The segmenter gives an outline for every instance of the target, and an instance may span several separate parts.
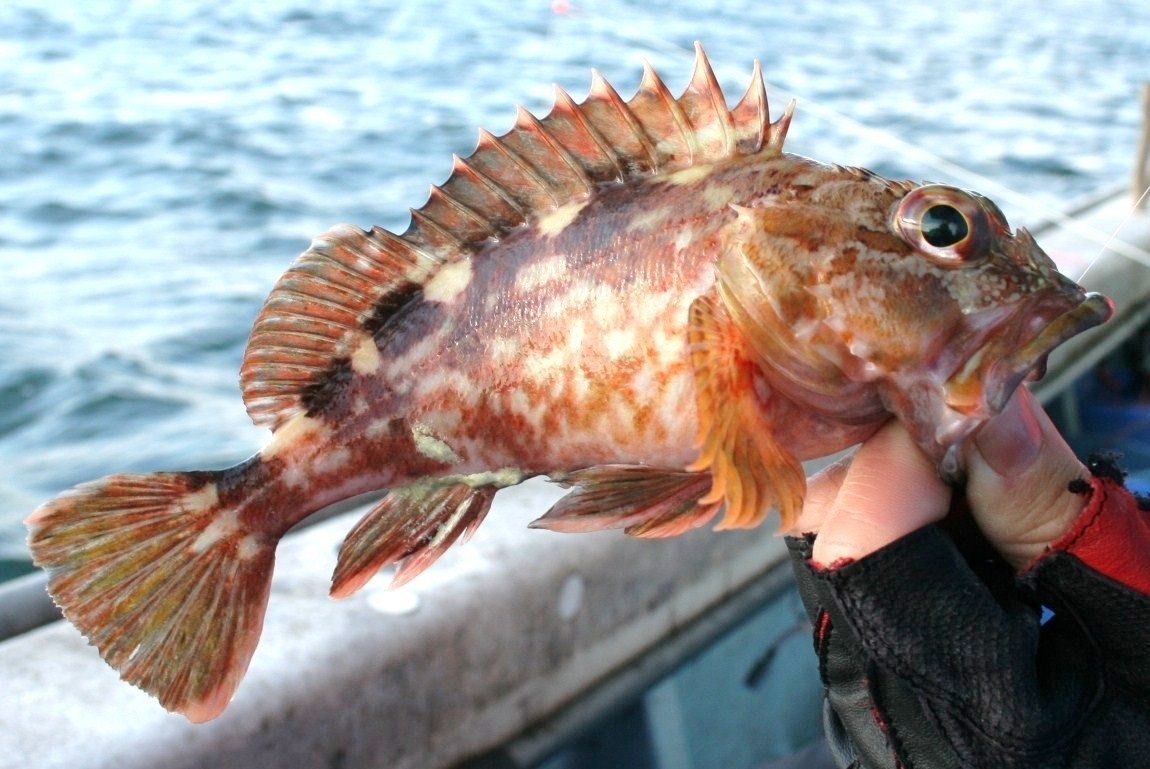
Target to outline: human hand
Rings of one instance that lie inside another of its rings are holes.
[[[1090,478],[1028,391],[1020,389],[1001,415],[987,423],[963,448],[968,480],[963,491],[949,489],[900,424],[887,424],[848,459],[810,479],[806,504],[793,533],[787,540],[799,592],[811,623],[827,705],[823,715],[828,742],[839,766],[860,769],[895,769],[905,766],[952,767],[1150,767],[1150,650],[1143,641],[1150,627],[1150,518],[1118,481],[1116,467]],[[980,538],[970,536],[969,517],[952,514],[954,526],[932,526],[952,512],[952,495],[961,493],[975,523],[1013,569],[986,555]],[[1082,480],[1082,494],[1067,488],[1072,480]]]
[[[1071,528],[1089,499],[1089,495],[1069,491],[1069,483],[1075,479],[1087,479],[1090,474],[1061,436],[1032,393],[1020,387],[1002,413],[987,423],[965,447],[967,479],[965,493],[976,522],[989,541],[1016,570],[1022,570]]]
[[[1020,570],[1068,530],[1088,499],[1067,489],[1070,480],[1087,477],[1087,472],[1028,390],[1020,387],[1001,414],[990,420],[966,445],[964,453],[967,475],[965,494],[974,519],[992,545],[1015,568]],[[829,467],[810,479],[803,511],[790,534],[817,533],[812,556],[814,562],[824,566],[863,557],[925,525],[942,520],[950,507],[952,492],[940,479],[933,464],[897,422],[888,423],[851,457]]]

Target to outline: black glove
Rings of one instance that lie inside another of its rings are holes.
[[[939,526],[927,526],[864,558],[827,570],[810,564],[813,537],[787,539],[800,592],[811,621],[826,697],[824,717],[828,740],[840,766],[861,769],[925,769],[1150,767],[1150,598],[1091,569],[1066,552],[1047,554],[1020,580],[973,531],[972,523],[950,533]],[[1042,605],[1052,608],[1055,616],[1043,624]]]

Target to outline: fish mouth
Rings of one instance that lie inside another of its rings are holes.
[[[1020,346],[996,359],[1003,345],[1003,338],[992,339],[977,350],[965,366],[946,382],[947,404],[961,413],[970,413],[983,409],[993,415],[1000,412],[1019,384],[1025,380],[1038,380],[1045,374],[1046,361],[1050,352],[1067,340],[1108,320],[1114,313],[1113,301],[1099,293],[1091,292],[1074,308],[1057,316],[1031,338]]]

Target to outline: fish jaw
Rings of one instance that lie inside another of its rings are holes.
[[[1023,380],[1041,378],[1049,352],[1067,340],[1111,318],[1113,303],[1101,295],[1089,293],[1062,274],[1025,228],[1012,230],[1001,211],[981,195],[930,183],[906,191],[891,208],[888,230],[905,242],[920,265],[930,265],[935,294],[928,303],[899,300],[917,309],[904,319],[917,318],[922,346],[916,355],[899,356],[879,390],[886,407],[906,425],[922,449],[937,462],[942,476],[956,480],[962,475],[960,445],[987,420],[1000,413]],[[959,231],[942,231],[930,218],[945,215],[962,221]],[[924,284],[922,296],[930,296]]]
[[[1001,411],[1019,384],[1028,377],[1040,378],[1044,374],[1046,356],[1055,348],[1067,340],[1108,320],[1114,312],[1113,301],[1097,293],[1087,293],[1076,306],[1066,309],[1064,303],[1031,302],[1031,309],[1020,311],[1021,321],[1015,325],[1029,326],[1030,332],[1022,343],[1009,348],[1011,334],[997,334],[976,350],[966,365],[944,383],[947,405],[958,412],[991,416]]]
[[[1001,412],[1018,386],[1028,379],[1039,379],[1045,372],[1046,357],[1054,348],[1078,334],[1103,323],[1113,314],[1113,304],[1107,297],[1078,290],[1078,302],[1068,295],[1037,297],[1018,306],[985,311],[989,317],[971,319],[971,324],[982,326],[966,340],[964,362],[956,368],[953,354],[919,369],[895,374],[878,388],[887,409],[903,422],[922,450],[936,462],[941,476],[955,482],[962,477],[961,443],[989,419]]]

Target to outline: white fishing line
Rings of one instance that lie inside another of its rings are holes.
[[[1107,250],[1112,250],[1111,245],[1117,234],[1130,220],[1150,193],[1150,187],[1148,187],[1130,206],[1122,220],[1118,224],[1109,238],[1101,246],[1096,254],[1082,271],[1075,281],[1080,284],[1085,276],[1094,265],[1098,263]]]

